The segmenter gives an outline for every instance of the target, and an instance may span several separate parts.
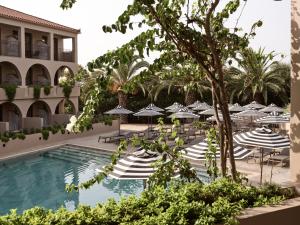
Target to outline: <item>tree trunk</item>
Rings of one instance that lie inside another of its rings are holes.
[[[266,104],[268,104],[264,102],[264,98],[262,93],[255,93],[254,97],[253,98],[254,100],[260,104],[264,104],[262,105]]]
[[[189,90],[191,91],[185,92],[185,105],[187,106],[192,104],[197,100],[196,93],[194,90]]]
[[[119,105],[125,108],[127,107],[127,96],[128,98],[127,94],[122,91],[118,91],[118,97]],[[127,115],[121,115],[121,121],[119,122],[124,123],[128,123],[128,119]]]

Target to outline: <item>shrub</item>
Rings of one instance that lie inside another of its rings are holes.
[[[63,87],[63,91],[65,98],[69,99],[67,98],[69,98],[73,88],[73,86],[69,85],[64,85]]]
[[[4,85],[3,87],[5,91],[8,101],[13,101],[15,97],[17,85],[11,84],[6,84],[8,85]]]
[[[24,128],[23,131],[23,132],[25,135],[29,134],[29,133],[28,129]]]
[[[16,135],[18,139],[23,140],[27,137],[26,136],[24,133],[20,132],[21,133],[17,133],[17,135]]]
[[[89,225],[96,224],[131,224],[135,225],[144,224],[205,224],[209,225],[220,224],[232,224],[236,222],[234,218],[241,210],[247,207],[252,207],[263,204],[276,204],[284,199],[292,197],[292,193],[284,192],[279,188],[272,186],[268,186],[260,188],[245,186],[227,179],[221,179],[205,186],[198,182],[184,184],[175,182],[166,189],[159,186],[152,190],[147,190],[142,193],[140,197],[131,196],[126,198],[123,198],[118,202],[112,199],[104,204],[99,204],[94,208],[87,206],[81,206],[72,212],[62,208],[57,211],[48,210],[40,208],[29,209],[19,216],[15,211],[11,211],[8,215],[0,217],[0,224],[12,225],[15,224],[62,224],[66,225],[81,224]]]
[[[44,93],[47,97],[49,95],[52,87],[49,85],[45,86],[44,87]]]
[[[35,128],[31,128],[30,130],[30,134],[34,134],[35,132]]]
[[[40,97],[41,87],[37,85],[35,86],[34,87],[33,92],[34,90],[33,94],[35,99],[39,99]]]
[[[43,140],[48,140],[49,136],[49,130],[47,129],[42,129],[41,133],[42,135]]]
[[[2,135],[1,140],[3,143],[7,143],[9,140],[9,138],[5,136],[3,136]]]

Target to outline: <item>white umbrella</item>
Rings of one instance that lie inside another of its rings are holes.
[[[197,111],[201,111],[209,109],[213,108],[212,107],[208,105],[208,104],[204,102],[205,103],[202,103],[199,105],[193,108],[193,110]]]
[[[266,116],[268,115],[264,113],[257,110],[253,108],[248,109],[246,110],[235,114],[236,116],[245,117],[261,117]]]
[[[243,119],[237,116],[235,115],[237,114],[231,114],[230,117],[231,121],[238,121],[243,120]],[[206,119],[208,121],[216,121],[216,117],[214,116],[212,116]],[[223,121],[223,117],[222,114],[219,114],[219,117],[220,121]]]
[[[249,146],[259,147],[261,150],[261,158],[260,162],[261,170],[260,183],[262,183],[263,164],[262,162],[264,153],[264,149],[270,149],[268,150],[279,149],[285,149],[290,147],[290,141],[289,139],[278,134],[269,129],[262,127],[264,128],[258,128],[252,131],[247,132],[238,134],[233,136],[234,141],[239,144]]]
[[[279,107],[276,105],[272,103],[273,104],[271,104],[268,106],[259,110],[261,112],[266,112],[266,113],[270,112],[274,112],[283,113],[284,111],[284,109],[280,107]]]
[[[176,105],[178,106],[173,107],[173,108],[168,110],[167,112],[172,113],[178,112],[180,109],[185,108],[186,108],[186,107],[180,104]]]
[[[261,109],[265,107],[264,105],[260,104],[255,101],[253,101],[249,104],[244,106],[246,108]]]
[[[166,110],[170,110],[179,106],[180,105],[182,105],[180,103],[176,102],[172,104],[172,105],[165,108]]]
[[[205,110],[199,113],[199,115],[214,115],[215,113],[215,109],[211,108],[206,110]],[[218,115],[221,115],[221,111],[218,111]]]
[[[151,117],[151,118],[155,116],[159,116],[163,115],[163,114],[157,111],[156,111],[149,107],[147,107],[134,114],[132,115],[136,116],[147,117]],[[149,118],[148,121],[148,131],[149,133],[149,128],[151,128],[152,126],[152,120],[151,122],[151,126],[149,127]]]
[[[121,115],[125,115],[132,114],[133,112],[119,105],[113,109],[106,112],[104,113],[106,114],[115,115],[119,115],[119,136],[120,134],[120,119]]]
[[[291,118],[287,117],[280,115],[268,115],[268,116],[260,118],[256,120],[255,119],[255,123],[264,124],[276,124],[289,123]]]
[[[172,114],[169,116],[167,117],[171,118],[186,119],[197,118],[201,117],[199,115],[195,114],[187,108],[185,107],[180,109],[179,108],[178,112],[176,112]]]
[[[235,104],[229,107],[229,111],[232,112],[239,112],[244,111],[247,109],[245,107],[241,106],[237,103],[235,103]]]
[[[205,155],[208,150],[208,144],[206,140],[204,141],[186,148],[182,151],[184,155],[185,158],[188,158],[194,160],[205,160]],[[243,159],[247,156],[252,152],[251,150],[244,148],[240,146],[234,145],[234,155],[235,159]],[[216,146],[218,151],[216,155],[218,159],[219,157],[220,159],[220,151],[219,153],[220,148],[216,143],[215,146]]]
[[[203,103],[201,103],[201,102],[197,100],[197,101],[194,102],[194,103],[187,106],[189,108],[194,108]]]
[[[163,112],[165,110],[156,106],[152,103],[151,103],[145,108],[150,108],[155,111],[159,112]]]

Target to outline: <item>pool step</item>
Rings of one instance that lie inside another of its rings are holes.
[[[64,146],[56,150],[44,153],[44,156],[47,157],[54,158],[58,159],[72,162],[77,163],[93,162],[100,165],[107,164],[110,162],[110,155],[106,153],[107,154],[103,154],[103,152],[95,150],[83,150],[79,148],[73,148],[73,146]]]

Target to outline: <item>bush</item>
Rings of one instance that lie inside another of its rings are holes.
[[[42,135],[43,140],[48,140],[49,136],[49,130],[47,129],[42,129],[41,133]]]
[[[65,98],[69,99],[67,98],[69,98],[73,88],[73,86],[69,85],[64,85],[63,87],[63,91]]]
[[[167,190],[159,186],[150,191],[144,191],[140,197],[131,196],[126,198],[123,198],[118,202],[112,199],[104,204],[99,204],[95,207],[81,206],[74,211],[70,212],[62,208],[57,211],[54,211],[37,208],[30,209],[19,215],[14,211],[7,215],[0,217],[0,224],[11,225],[17,224],[21,225],[34,224],[62,224],[66,225],[81,224],[89,225],[96,224],[108,225],[113,224],[136,225],[145,224],[205,224],[209,225],[218,224],[232,224],[235,222],[234,218],[243,208],[266,204],[276,204],[284,199],[292,197],[292,193],[283,191],[279,188],[274,186],[268,186],[260,188],[250,187],[225,179],[221,179],[205,186],[199,182],[182,184],[176,183],[171,184]]]
[[[44,93],[47,97],[49,95],[51,90],[51,86],[49,85],[45,86],[44,87]]]
[[[24,133],[20,132],[21,133],[17,133],[17,135],[16,135],[18,139],[23,140],[27,137],[26,136]]]
[[[16,92],[17,85],[11,84],[6,84],[8,85],[4,85],[3,87],[5,91],[8,101],[10,101],[10,102],[14,100]]]
[[[5,136],[3,136],[2,135],[1,140],[3,143],[7,143],[9,140],[9,138]]]
[[[34,91],[33,89],[34,93],[33,94],[35,99],[39,99],[40,97],[41,87],[37,85],[38,86],[34,86]]]

